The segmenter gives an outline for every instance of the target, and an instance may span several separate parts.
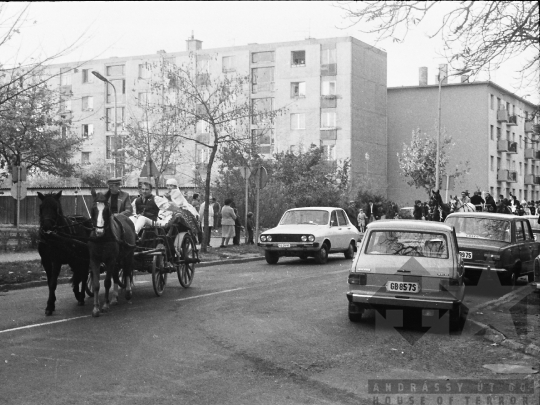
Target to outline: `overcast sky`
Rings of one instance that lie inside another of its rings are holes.
[[[21,61],[31,56],[48,56],[70,45],[77,38],[83,35],[84,41],[77,49],[57,62],[62,62],[119,56],[151,54],[161,50],[176,52],[185,50],[185,41],[193,31],[196,38],[203,41],[203,49],[215,48],[253,43],[265,43],[301,40],[310,36],[318,39],[336,37],[351,36],[387,51],[388,60],[388,87],[418,85],[418,67],[427,65],[429,85],[436,82],[434,78],[438,64],[445,62],[437,52],[442,48],[440,40],[428,38],[426,34],[435,31],[439,20],[432,18],[408,35],[404,43],[396,44],[389,41],[375,44],[375,38],[363,34],[355,27],[348,28],[343,11],[334,6],[332,2],[203,2],[74,2],[32,3],[28,11],[28,19],[18,38],[2,49],[1,62]],[[481,76],[482,81],[488,79],[533,102],[539,103],[539,93],[530,88],[522,88],[516,72],[521,63],[517,56],[500,69]],[[2,20],[22,9],[26,3],[7,3],[2,14]]]

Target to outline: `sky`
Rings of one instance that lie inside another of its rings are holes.
[[[418,85],[418,67],[428,66],[428,84],[435,84],[435,76],[438,65],[446,61],[439,55],[443,44],[438,38],[431,39],[426,35],[435,31],[439,21],[436,15],[409,33],[403,43],[394,43],[389,40],[376,43],[376,38],[360,32],[356,26],[349,27],[344,12],[332,2],[266,2],[260,1],[222,2],[118,2],[33,2],[28,9],[26,21],[18,35],[6,45],[2,46],[0,61],[6,64],[16,61],[23,62],[52,55],[64,49],[80,38],[78,46],[66,56],[56,60],[55,63],[101,58],[154,54],[159,50],[176,52],[185,50],[185,41],[193,32],[196,39],[203,40],[203,49],[245,45],[249,43],[266,43],[302,40],[310,37],[318,39],[351,36],[387,51],[388,87]],[[516,73],[521,63],[520,57],[516,56],[498,70],[483,74],[476,80],[490,80],[534,103],[540,103],[538,91],[532,88],[524,88]],[[29,3],[3,3],[3,9],[0,13],[0,32],[4,28],[1,23],[10,15],[14,15]]]

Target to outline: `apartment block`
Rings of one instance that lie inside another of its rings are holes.
[[[149,65],[167,62],[179,65],[187,62],[191,54],[195,54],[198,67],[213,77],[236,72],[250,76],[250,84],[246,94],[252,104],[262,108],[285,109],[285,113],[277,117],[271,130],[262,132],[256,121],[251,122],[249,130],[260,141],[260,150],[264,158],[271,159],[273,154],[282,151],[299,151],[313,144],[324,147],[327,160],[351,159],[351,196],[363,181],[369,178],[378,193],[387,194],[387,121],[386,53],[351,37],[320,39],[264,44],[251,44],[227,48],[203,49],[201,41],[192,37],[187,40],[185,52],[167,53],[160,51],[156,54],[53,65],[49,67],[51,73],[61,73],[56,83],[65,95],[61,108],[62,113],[71,115],[74,121],[71,129],[86,140],[78,159],[81,163],[102,162],[112,169],[113,162],[114,108],[114,91],[111,87],[93,75],[91,71],[96,71],[113,83],[116,89],[117,119],[117,135],[125,135],[127,122],[144,122],[141,106],[148,98],[154,97],[149,82],[155,79]],[[166,173],[166,177],[176,177],[184,186],[192,185],[195,177],[203,172],[209,156],[208,149],[194,142],[184,142],[179,151],[178,156]],[[209,139],[207,126],[200,122],[196,129],[198,139]]]
[[[469,83],[463,77],[463,82],[454,84],[443,83],[440,88],[441,130],[451,136],[454,146],[449,153],[448,173],[452,174],[458,164],[469,162],[470,174],[456,179],[454,189],[447,192],[442,190],[441,196],[460,194],[462,190],[490,192],[494,196],[514,194],[521,200],[540,200],[540,151],[537,140],[532,138],[532,126],[538,119],[532,119],[535,105],[490,81]],[[402,152],[403,144],[410,144],[412,131],[418,129],[429,136],[436,137],[438,125],[439,84],[428,85],[426,74],[421,72],[420,86],[393,87],[388,89],[388,197],[402,206],[412,205],[415,199],[428,200],[424,190],[409,186],[400,174],[397,154]]]

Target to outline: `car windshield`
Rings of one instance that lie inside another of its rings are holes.
[[[287,211],[283,216],[279,224],[282,225],[311,224],[316,225],[327,225],[329,220],[329,214],[327,211],[319,210],[296,210],[292,211]]]
[[[473,217],[450,217],[445,222],[455,227],[457,237],[472,238],[495,240],[506,242],[511,242],[510,221],[497,219]]]
[[[435,258],[448,259],[448,248],[446,235],[437,233],[398,231],[374,231],[370,233],[365,253],[375,255],[387,255],[410,256]]]

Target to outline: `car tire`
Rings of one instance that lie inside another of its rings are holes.
[[[363,319],[364,309],[359,308],[357,307],[353,304],[349,304],[348,314],[349,320],[349,321],[354,323],[361,322]],[[353,308],[354,312],[351,312],[351,307],[355,307]]]
[[[462,321],[463,315],[463,306],[464,305],[460,304],[457,309],[453,309],[449,311],[449,318],[450,326],[449,324],[450,331],[457,331],[460,329]]]
[[[265,251],[265,258],[268,264],[276,264],[279,260],[279,253],[271,251]]]
[[[501,285],[506,286],[514,287],[516,285],[516,281],[518,277],[517,272],[516,271],[512,271],[508,272],[500,273],[499,278]]]
[[[348,259],[353,259],[354,255],[354,244],[351,242],[348,247],[348,248],[344,253],[345,258]]]
[[[322,264],[326,264],[328,260],[328,245],[324,243],[323,243],[320,250],[317,253],[315,257],[317,263]]]

